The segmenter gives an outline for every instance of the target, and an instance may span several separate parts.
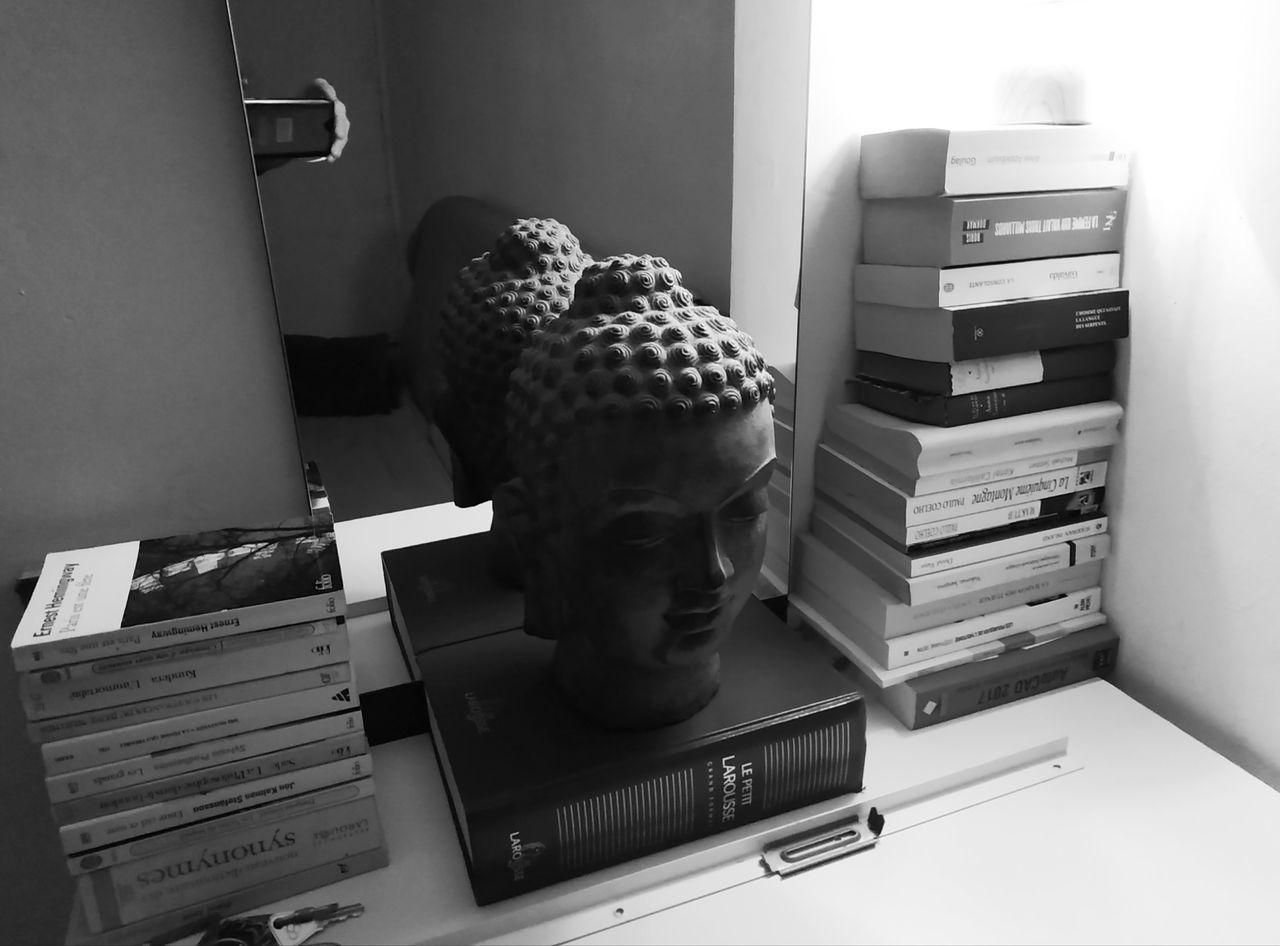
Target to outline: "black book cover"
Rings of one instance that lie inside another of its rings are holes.
[[[1113,388],[1112,373],[1107,373],[1020,385],[971,394],[949,396],[923,393],[862,377],[853,379],[852,386],[859,403],[911,421],[945,427],[960,426],[998,418],[1111,399]]]
[[[416,656],[430,649],[484,635],[520,628],[523,624],[523,591],[495,579],[489,566],[490,536],[486,531],[385,551],[381,554],[389,611],[403,658],[415,679],[421,678]]]
[[[516,631],[482,637],[435,649],[420,659],[438,759],[448,789],[476,901],[482,905],[862,788],[865,753],[865,705],[847,678],[834,668],[832,656],[785,625],[761,601],[750,599],[721,653],[721,688],[710,704],[688,721],[645,732],[608,732],[587,722],[561,700],[549,674],[554,643]]]
[[[955,394],[955,374],[963,371],[967,364],[988,361],[984,359],[968,362],[940,362],[906,358],[879,352],[858,352],[856,370],[857,376],[924,393],[950,396]],[[1117,352],[1114,340],[1091,344],[1049,349],[1033,353],[1038,359],[1042,369],[1041,381],[1051,381],[1109,372],[1114,368]]]

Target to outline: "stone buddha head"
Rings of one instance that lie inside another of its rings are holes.
[[[439,320],[440,372],[443,378],[435,419],[452,452],[454,503],[468,507],[491,499],[494,487],[509,475],[504,415],[507,380],[523,348],[539,329],[568,310],[579,275],[589,259],[568,227],[553,219],[522,218],[503,229],[491,249],[460,270],[450,286]]]
[[[557,640],[552,670],[557,686],[580,712],[607,728],[649,729],[686,719],[711,701],[719,685],[719,649],[755,584],[764,556],[768,480],[775,461],[772,417],[773,381],[751,339],[713,307],[696,305],[676,270],[660,257],[622,255],[585,267],[569,312],[545,326],[521,354],[510,380],[507,414],[513,477],[495,493],[495,508],[513,532],[524,572],[526,631]]]

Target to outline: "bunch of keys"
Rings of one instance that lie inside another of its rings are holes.
[[[198,946],[297,946],[332,924],[361,915],[365,911],[362,904],[341,905],[332,903],[323,906],[304,908],[296,911],[228,918],[220,921],[199,940]]]

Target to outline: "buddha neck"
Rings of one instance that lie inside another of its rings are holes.
[[[718,691],[720,661],[718,653],[711,654],[704,660],[688,666],[672,666],[654,670],[639,668],[632,664],[606,659],[587,645],[562,638],[557,642],[553,664],[553,679],[570,704],[580,713],[604,728],[637,730],[656,728],[688,719],[708,704]]]

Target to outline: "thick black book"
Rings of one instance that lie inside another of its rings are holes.
[[[420,658],[433,735],[477,904],[483,905],[847,793],[861,791],[865,756],[865,704],[847,677],[835,669],[830,653],[804,639],[755,598],[749,601],[721,653],[721,687],[711,704],[686,721],[648,732],[618,732],[601,729],[581,718],[562,700],[549,674],[554,644],[517,631],[481,637],[432,650]]]
[[[430,649],[484,635],[520,628],[523,624],[523,591],[497,581],[489,566],[490,535],[486,532],[459,536],[382,552],[382,561],[389,613],[406,666],[414,680],[422,678],[417,656]]]
[[[964,395],[927,394],[858,376],[850,383],[858,402],[892,415],[916,422],[944,427],[955,427],[992,419],[1111,399],[1114,379],[1109,371],[1101,374],[1021,385]]]
[[[858,352],[856,366],[857,376],[924,393],[953,396],[1016,386],[1020,384],[1059,380],[1109,372],[1114,368],[1117,353],[1114,340],[989,358],[955,362],[918,360],[874,351]]]
[[[1126,288],[1031,298],[999,303],[938,308],[913,308],[862,302],[854,305],[855,344],[859,352],[874,351],[920,360],[945,362],[962,361],[1126,338],[1129,333],[1129,293]]]

